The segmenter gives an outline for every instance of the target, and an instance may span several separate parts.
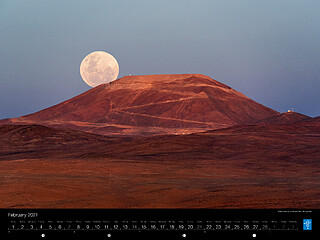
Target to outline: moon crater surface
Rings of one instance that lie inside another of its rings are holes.
[[[118,78],[119,72],[119,66],[117,60],[110,54],[106,52],[102,51],[95,51],[86,56],[82,61],[80,67],[80,74],[82,78],[89,86],[94,87],[98,86],[98,85],[110,82]]]

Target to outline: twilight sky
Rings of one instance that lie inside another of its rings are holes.
[[[116,58],[120,66],[120,77],[130,74],[135,75],[174,73],[201,73],[220,81],[260,103],[281,112],[293,107],[295,111],[312,116],[320,116],[320,0],[164,0],[158,1],[146,0],[0,0],[0,119],[25,115],[59,103],[91,88],[82,80],[78,69],[83,58],[92,51],[101,50],[108,52]]]

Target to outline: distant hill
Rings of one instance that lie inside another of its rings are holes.
[[[257,121],[258,124],[287,124],[301,121],[313,119],[310,117],[299,113],[293,112],[287,112],[285,113],[281,113],[277,115],[271,116],[261,120]]]

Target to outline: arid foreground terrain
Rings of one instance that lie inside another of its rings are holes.
[[[0,184],[1,208],[158,208],[318,208],[320,204],[320,153],[320,130],[319,121],[287,125],[260,125],[242,126],[187,135],[168,135],[134,138],[114,138],[73,131],[63,131],[35,125],[27,126],[1,126]],[[8,138],[18,140],[7,143]],[[40,136],[45,131],[45,137]]]
[[[158,76],[128,77],[118,80],[112,85],[101,85],[65,102],[33,114],[17,118],[0,121],[0,208],[320,208],[320,118],[312,118],[296,113],[280,113],[259,104],[230,88],[203,75],[166,75],[162,78]],[[131,100],[119,101],[129,95]]]

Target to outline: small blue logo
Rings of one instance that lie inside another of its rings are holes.
[[[303,230],[312,230],[312,219],[303,219]]]

